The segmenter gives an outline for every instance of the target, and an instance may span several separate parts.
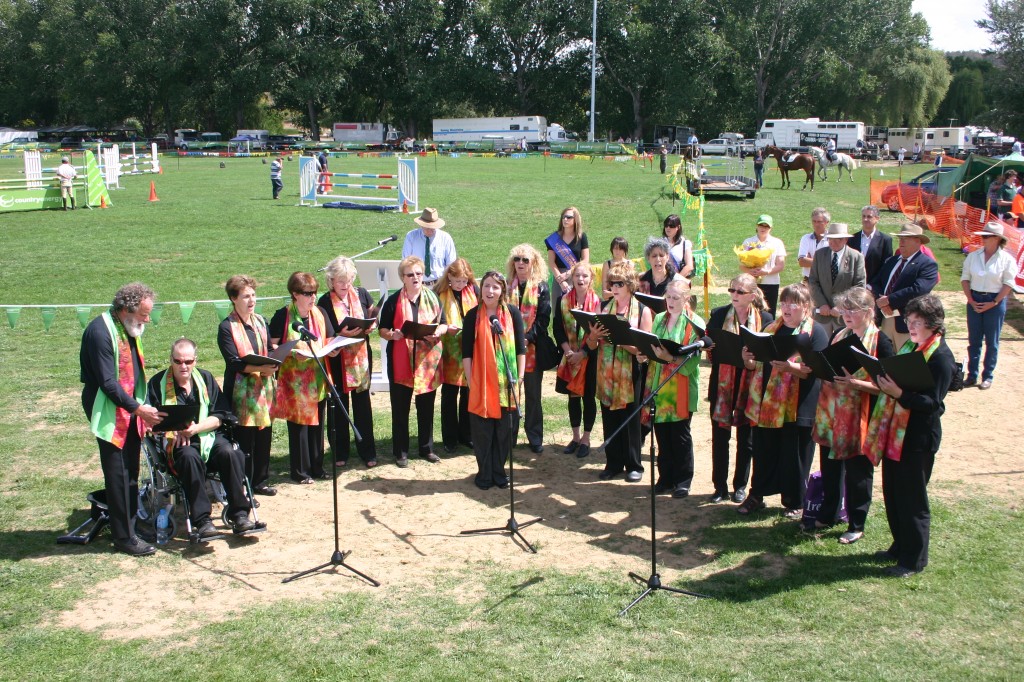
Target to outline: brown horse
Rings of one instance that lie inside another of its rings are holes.
[[[806,174],[805,183],[802,190],[806,188],[809,181],[812,192],[814,187],[815,163],[814,157],[809,154],[796,154],[789,161],[783,159],[788,153],[775,146],[765,146],[764,152],[774,157],[777,162],[782,179],[782,185],[779,189],[786,189],[790,188],[789,171],[803,170]]]

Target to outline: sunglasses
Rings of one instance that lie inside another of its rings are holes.
[[[625,282],[621,280],[610,280],[609,282],[609,286],[615,288],[617,288],[625,286]]]
[[[315,297],[317,293],[314,289],[313,291],[303,291],[295,292],[299,295],[311,297]]]
[[[420,272],[408,272],[410,273],[405,273],[403,276],[407,278],[414,278],[418,277],[422,278],[424,273]]]
[[[190,359],[173,359],[172,357],[172,362],[176,365],[191,365],[196,362],[196,358]]]
[[[515,256],[511,259],[516,263],[530,263],[531,259],[528,257],[519,256]]]
[[[562,220],[573,220],[575,216],[572,214],[566,214],[561,216]]]
[[[727,291],[731,294],[736,294],[745,295],[750,293],[752,292],[740,289],[733,288],[729,288]]]

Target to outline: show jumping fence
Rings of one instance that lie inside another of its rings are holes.
[[[301,157],[299,166],[300,204],[315,206],[325,201],[353,202],[353,209],[369,205],[388,210],[418,211],[418,167],[416,158],[397,158],[397,174],[320,172],[316,157]],[[331,182],[335,178],[347,179],[352,178],[384,180],[397,180],[397,184]],[[358,194],[332,194],[336,188],[364,190]]]

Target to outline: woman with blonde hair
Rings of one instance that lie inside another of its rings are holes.
[[[462,344],[463,322],[466,314],[478,304],[479,292],[472,268],[464,258],[458,258],[449,266],[438,280],[434,288],[445,314],[448,332],[442,337],[441,422],[443,447],[447,453],[452,454],[459,444],[472,448],[472,437],[468,410],[469,402],[469,388],[462,362]]]
[[[571,269],[570,274],[573,287],[559,301],[559,314],[552,323],[555,340],[563,349],[563,358],[557,369],[556,392],[568,395],[568,412],[573,435],[572,441],[563,449],[564,454],[575,454],[580,459],[590,454],[590,435],[596,420],[596,370],[597,366],[595,354],[587,345],[588,330],[579,324],[572,314],[573,309],[593,313],[600,312],[601,302],[592,287],[594,276],[592,267],[586,262],[578,262]]]
[[[757,362],[748,349],[743,348],[744,365],[752,374],[745,414],[753,426],[753,473],[750,493],[737,511],[743,515],[765,508],[764,496],[780,494],[786,519],[799,519],[802,513],[814,449],[812,432],[819,391],[819,381],[795,352],[786,360],[775,360],[770,363]],[[807,337],[801,341],[815,351],[825,350],[829,339],[823,327],[813,321],[811,293],[804,284],[793,284],[784,288],[780,294],[780,317],[762,330],[777,337],[800,335]]]
[[[640,482],[644,470],[640,457],[641,426],[639,414],[625,422],[635,409],[640,387],[640,366],[637,359],[638,349],[633,346],[621,346],[613,344],[606,328],[599,324],[593,327],[587,339],[590,348],[597,351],[597,396],[601,404],[603,431],[607,438],[624,424],[626,425],[605,447],[606,465],[599,477],[603,480],[609,480],[626,471],[627,482]],[[615,314],[627,320],[632,327],[647,331],[651,330],[652,322],[651,311],[633,296],[637,286],[637,275],[631,262],[611,266],[608,281],[612,297],[604,304],[603,312]]]
[[[546,281],[548,272],[540,254],[531,244],[523,243],[512,248],[507,263],[507,270],[509,303],[518,308],[522,316],[527,346],[525,371],[523,383],[524,391],[524,428],[531,451],[536,454],[543,452],[543,415],[541,403],[541,393],[543,372],[537,363],[537,349],[542,337],[546,337],[551,314],[550,294]]]
[[[575,263],[580,261],[589,262],[589,244],[580,213],[576,207],[570,206],[561,212],[559,222],[554,232],[545,239],[545,245],[547,249],[547,263],[552,276],[552,298],[558,298],[571,289],[570,270]]]
[[[328,263],[325,269],[328,291],[317,301],[340,336],[362,339],[359,343],[344,346],[338,355],[326,357],[326,365],[345,409],[351,409],[351,416],[362,439],[357,445],[357,452],[367,468],[374,468],[377,464],[370,393],[370,379],[372,372],[372,354],[369,347],[369,335],[375,326],[344,328],[339,327],[346,318],[369,319],[376,317],[377,309],[369,292],[363,287],[354,286],[357,273],[353,260],[341,255]],[[341,414],[328,409],[327,432],[328,438],[335,461],[339,467],[347,466],[349,457],[351,438],[348,420]]]
[[[733,426],[736,430],[735,466],[732,482],[732,501],[742,503],[746,498],[746,490],[749,479],[753,446],[751,424],[744,414],[752,373],[744,368],[724,363],[712,348],[708,353],[711,365],[708,389],[712,426],[712,480],[715,491],[710,501],[717,503],[729,499],[728,475],[729,465],[729,447]],[[774,316],[767,309],[762,293],[753,276],[743,273],[733,278],[728,287],[731,303],[712,310],[706,329],[719,329],[739,335],[741,326],[759,332],[774,321]]]

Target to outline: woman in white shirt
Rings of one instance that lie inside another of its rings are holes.
[[[973,233],[982,237],[982,248],[970,253],[964,262],[961,279],[962,288],[967,299],[968,353],[968,368],[965,386],[977,385],[982,343],[986,348],[979,389],[987,389],[991,387],[998,354],[999,339],[1006,312],[1006,297],[1010,294],[1016,273],[1016,260],[1003,248],[1007,242],[1003,225],[997,222],[988,222],[982,231]]]
[[[749,268],[740,264],[740,270],[746,273],[758,278],[758,285],[762,292],[769,310],[774,316],[778,299],[781,279],[780,274],[784,268],[787,253],[783,241],[770,235],[773,225],[772,216],[765,214],[758,217],[756,235],[746,239],[742,244],[743,249],[754,247],[771,249],[771,255],[765,265],[759,268]]]

